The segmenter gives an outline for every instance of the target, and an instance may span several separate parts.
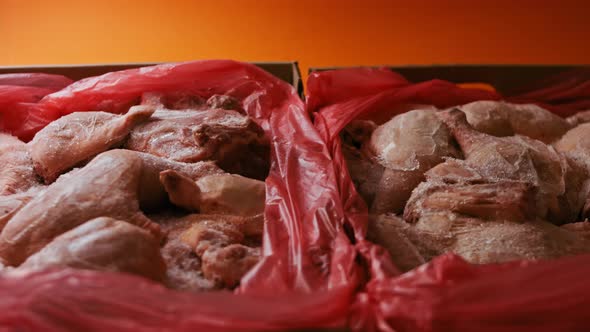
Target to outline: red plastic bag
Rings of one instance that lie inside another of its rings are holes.
[[[111,73],[78,81],[62,90],[46,96],[36,105],[43,110],[64,114],[71,112],[96,110],[119,112],[138,100],[143,92],[188,92],[205,97],[215,94],[231,95],[241,101],[243,109],[262,126],[271,140],[271,170],[266,182],[266,220],[263,239],[263,258],[243,279],[237,293],[193,294],[175,292],[138,278],[123,275],[81,271],[48,272],[18,277],[0,276],[1,301],[0,322],[10,326],[29,326],[34,330],[89,329],[96,331],[126,330],[223,331],[260,331],[326,327],[337,328],[346,326],[350,305],[362,278],[362,270],[356,261],[356,251],[345,232],[344,214],[337,183],[338,177],[328,150],[311,122],[295,89],[279,79],[253,65],[229,61],[198,61],[189,63],[168,64]]]
[[[59,90],[74,82],[69,78],[61,75],[40,73],[14,73],[10,74],[4,74],[0,75],[0,85],[22,86],[44,88],[53,91]]]
[[[20,74],[4,74],[0,75],[0,131],[4,132],[8,132],[26,141],[30,140],[36,132],[52,121],[58,118],[59,114],[55,112],[41,108],[36,103],[45,96],[59,90],[72,83],[69,78],[59,75],[54,75],[38,73],[24,73]]]
[[[413,109],[410,105],[423,104],[444,108],[480,100],[497,100],[505,98],[492,91],[461,88],[449,82],[434,80],[411,85],[397,74],[387,75],[383,69],[346,69],[312,73],[308,81],[308,112],[313,115],[315,124],[331,152],[338,170],[341,199],[345,207],[345,218],[354,220],[356,249],[363,259],[370,278],[363,290],[358,292],[351,310],[350,327],[356,331],[573,331],[586,330],[590,319],[590,285],[577,278],[588,273],[590,256],[582,256],[538,263],[518,262],[496,265],[470,265],[454,255],[442,256],[406,274],[399,275],[387,253],[377,246],[366,242],[364,230],[368,221],[367,209],[355,189],[347,169],[341,149],[340,132],[350,121],[368,116],[385,121],[397,114]],[[515,102],[521,101],[552,105],[552,110],[559,109],[561,115],[573,114],[586,103],[588,95],[587,87],[590,79],[582,79],[582,74],[570,73],[575,79],[567,84],[562,77],[544,84],[544,91],[552,91],[551,96],[534,91],[508,99]],[[375,80],[368,89],[361,86],[371,79],[372,74]],[[567,90],[575,86],[575,91]]]
[[[518,93],[507,96],[507,100],[518,103],[533,103],[552,111],[560,116],[565,117],[575,114],[579,111],[590,110],[590,69],[587,68],[583,69],[576,69],[568,71],[555,75],[530,86],[522,89]]]
[[[425,265],[396,278],[375,278],[368,285],[363,304],[369,299],[379,302],[373,304],[376,325],[383,331],[487,331],[491,332],[552,331],[585,331],[589,325],[590,286],[581,276],[590,272],[590,255],[568,257],[553,261],[533,262],[515,262],[477,266],[467,263],[457,256],[448,254],[437,258]]]
[[[307,329],[344,326],[351,295],[338,289],[327,291],[319,291],[312,294],[294,294],[268,297],[252,295],[248,296],[235,295],[229,292],[214,292],[197,294],[172,291],[145,279],[130,275],[76,270],[53,270],[23,275],[8,273],[0,276],[0,287],[2,294],[0,305],[0,326],[14,330],[39,331],[206,331],[210,332],[233,331],[279,331],[289,329]]]

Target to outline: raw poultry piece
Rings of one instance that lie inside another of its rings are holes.
[[[467,122],[465,114],[457,109],[438,113],[450,129],[459,144],[468,164],[475,169],[490,182],[501,180],[512,180],[525,182],[538,188],[538,192],[536,196],[538,217],[557,223],[570,222],[571,218],[579,213],[580,206],[574,202],[565,206],[561,203],[572,188],[566,186],[572,183],[564,178],[568,171],[572,177],[575,168],[569,168],[568,160],[552,148],[539,141],[523,136],[497,137],[477,131]]]
[[[152,104],[158,105],[158,108],[176,109],[181,110],[187,109],[204,108],[206,107],[204,99],[199,96],[183,93],[169,93],[165,95],[159,94],[153,95],[151,99]]]
[[[217,109],[234,110],[239,112],[244,113],[239,101],[235,98],[227,95],[221,95],[217,94],[212,96],[207,100],[206,105],[211,109]]]
[[[160,179],[166,190],[172,203],[189,211],[196,211],[208,214],[224,214],[240,216],[248,216],[260,214],[264,213],[265,201],[265,186],[264,182],[232,174],[215,174],[202,177],[195,181],[188,177],[174,170],[169,170],[160,173]]]
[[[249,177],[260,179],[264,179],[268,173],[269,163],[269,142],[265,139],[263,130],[249,117],[232,110],[215,109],[205,110],[176,110],[158,109],[150,121],[136,127],[132,132],[125,146],[127,149],[144,152],[176,161],[185,162],[195,162],[205,160],[214,160],[221,168],[230,173],[237,173]]]
[[[227,95],[214,94],[207,99],[192,93],[180,92],[169,92],[165,93],[151,92],[144,92],[142,96],[141,104],[154,106],[157,108],[167,110],[200,110],[217,109],[232,110],[244,113],[239,100],[231,96]]]
[[[559,212],[561,213],[557,219],[569,222],[587,219],[590,215],[590,207],[589,203],[590,195],[590,171],[580,162],[566,154],[565,159],[566,160],[564,177],[566,190],[565,194],[558,197]]]
[[[193,215],[193,223],[180,237],[181,241],[192,249],[201,260],[203,275],[217,285],[230,288],[236,286],[240,280],[258,261],[260,257],[260,241],[263,227],[263,217],[260,215],[252,217],[219,216],[211,215]]]
[[[356,147],[343,142],[342,147],[343,156],[346,162],[347,168],[356,189],[369,207],[373,204],[374,199],[379,186],[380,181],[384,171],[384,167],[380,164],[376,162],[369,157],[364,155],[362,150],[360,150]]]
[[[227,264],[223,262],[215,263],[210,256],[202,258],[207,248],[212,253],[232,244],[248,247],[247,251],[257,253],[260,246],[264,219],[262,215],[243,217],[223,215],[192,214],[184,217],[177,217],[157,218],[163,230],[167,235],[167,240],[162,249],[162,254],[168,267],[166,284],[171,288],[176,289],[199,291],[224,287],[234,287],[248,269],[243,267],[253,259],[252,255],[233,261],[238,265],[225,265],[218,274],[212,272],[220,264]],[[231,251],[237,249],[225,249],[225,251]],[[195,233],[198,229],[201,235]]]
[[[586,172],[586,177],[585,182],[578,178],[577,182],[581,187],[577,194],[585,201],[582,213],[582,218],[586,218],[590,217],[590,197],[587,183],[590,172],[590,123],[582,123],[569,131],[559,140],[554,145],[556,150],[564,154],[572,160],[572,164],[580,165]]]
[[[590,169],[590,123],[583,123],[570,130],[566,133],[556,142],[554,144],[555,149],[567,155],[581,163],[587,168]]]
[[[61,267],[130,273],[146,277],[156,281],[164,281],[166,267],[160,253],[160,248],[158,240],[148,232],[127,222],[104,217],[91,220],[56,237],[40,251],[29,257],[18,269],[43,269],[55,267]]]
[[[566,224],[562,225],[561,228],[566,229],[579,235],[580,236],[584,237],[585,239],[590,240],[590,222],[588,221],[584,221],[582,222],[578,222]]]
[[[379,245],[389,252],[392,260],[397,268],[402,272],[409,271],[418,266],[426,262],[423,255],[407,236],[410,231],[402,229],[404,227],[409,229],[410,225],[394,215],[389,214],[385,215],[370,215],[367,233],[367,239],[372,242]]]
[[[30,188],[39,185],[39,181],[34,171],[32,162],[27,145],[15,137],[8,134],[0,133],[0,196],[14,194],[26,191]]]
[[[498,137],[509,136],[516,134],[539,140],[545,143],[551,143],[560,137],[570,128],[570,124],[564,119],[534,104],[513,104],[501,101],[478,101],[458,107],[466,114],[468,123],[476,130]]]
[[[443,253],[452,252],[461,256],[471,263],[482,264],[524,259],[528,260],[547,259],[590,252],[590,241],[582,235],[541,220],[518,222],[498,218],[486,220],[460,213],[447,211],[444,206],[441,210],[423,210],[420,214],[413,210],[410,215],[419,215],[418,219],[410,223],[394,216],[388,215],[379,216],[381,233],[387,232],[395,234],[405,242],[389,243],[389,239],[383,238],[380,243],[385,243],[385,248],[389,250],[396,265],[404,270],[408,270],[421,264],[421,258],[427,261]],[[442,206],[449,204],[446,199]],[[460,196],[457,200],[466,199]]]
[[[392,212],[397,213],[401,212],[413,189],[424,179],[423,175],[426,171],[442,161],[444,157],[458,156],[459,152],[452,143],[452,137],[447,127],[438,117],[436,112],[432,110],[414,110],[397,116],[374,130],[371,135],[370,140],[363,145],[363,153],[385,168],[375,191],[375,195],[371,208],[374,213]],[[352,174],[353,179],[364,175]]]
[[[500,180],[492,183],[457,183],[451,184],[435,181],[427,181],[420,184],[413,192],[404,212],[404,219],[409,222],[417,222],[431,211],[454,213],[483,220],[508,220],[514,222],[522,222],[535,219],[536,204],[535,199],[535,188],[528,183],[508,180]]]
[[[426,175],[427,181],[420,184],[414,191],[404,211],[404,220],[390,216],[380,216],[382,228],[389,227],[406,238],[426,261],[445,252],[452,252],[460,255],[472,263],[492,263],[520,259],[545,259],[590,252],[590,241],[580,234],[544,221],[536,217],[535,187],[528,183],[519,181],[490,179],[483,176],[466,162],[459,160],[449,160],[431,169]]]
[[[477,264],[495,263],[523,259],[527,260],[556,258],[568,255],[590,253],[590,241],[580,234],[535,218],[533,195],[530,186],[516,182],[492,183],[471,183],[470,179],[460,184],[454,183],[447,184],[441,181],[430,180],[420,184],[413,193],[404,213],[404,220],[393,215],[382,215],[377,217],[372,227],[380,233],[374,238],[390,252],[394,262],[403,270],[408,270],[443,253],[451,252],[460,255],[468,261]],[[456,180],[458,172],[454,172],[449,178]],[[386,234],[395,234],[391,240]]]
[[[126,115],[118,115],[102,112],[76,112],[63,117],[51,123],[36,134],[30,144],[31,154],[36,172],[45,179],[45,183],[51,183],[61,174],[101,153],[122,143],[134,126],[145,121],[154,113],[154,108],[147,106],[136,106],[131,108]]]
[[[33,187],[25,192],[9,195],[4,196],[0,196],[0,233],[4,227],[9,220],[23,207],[31,200],[37,195],[39,195],[45,188],[40,186],[38,187]]]
[[[242,277],[258,260],[264,220],[265,192],[264,182],[230,174],[216,174],[202,177],[196,181],[176,171],[168,170],[160,173],[160,178],[173,204],[191,211],[198,211],[203,214],[194,214],[176,221],[168,222],[162,225],[167,234],[167,241],[162,250],[165,259],[171,267],[168,271],[169,284],[171,288],[199,290],[214,287],[235,287]],[[202,280],[208,280],[210,285]]]
[[[0,234],[0,260],[5,265],[17,266],[28,257],[42,248],[57,236],[89,220],[103,216],[126,221],[145,228],[158,236],[159,226],[146,217],[141,210],[154,210],[167,201],[167,195],[159,180],[159,173],[165,170],[174,169],[194,179],[207,175],[222,172],[213,163],[205,162],[190,164],[174,162],[137,152],[122,150],[112,150],[101,154],[95,158],[83,168],[62,176],[42,193],[34,198],[10,219]]]
[[[355,187],[368,206],[372,205],[379,182],[383,174],[384,168],[382,165],[372,160],[370,156],[365,155],[364,151],[361,149],[364,143],[369,141],[373,131],[378,127],[373,121],[365,120],[355,120],[346,126],[341,133],[342,141],[342,151],[347,168]]]
[[[567,118],[566,119],[566,120],[570,125],[573,128],[581,124],[585,123],[590,122],[590,110],[585,111],[579,112]]]
[[[586,199],[590,185],[587,174],[581,166],[572,159],[565,157],[564,169],[565,185],[566,190],[565,194],[558,197],[557,203],[560,208],[561,215],[552,215],[558,219],[568,221],[576,220],[581,209]],[[478,167],[474,167],[464,160],[448,159],[443,163],[437,165],[426,173],[427,180],[434,183],[441,182],[447,184],[457,184],[461,185],[470,184],[498,183],[498,178],[487,177],[478,171]],[[514,186],[511,181],[501,180],[499,181]],[[524,185],[536,187],[534,184],[523,182]],[[538,195],[538,188],[534,188],[536,192],[535,196]],[[523,206],[522,211],[528,209]]]
[[[153,220],[159,224],[163,233],[166,234],[166,240],[161,249],[161,253],[164,261],[167,267],[165,281],[166,286],[172,289],[191,291],[205,291],[215,289],[216,285],[212,282],[204,277],[201,268],[201,261],[192,248],[182,242],[179,236],[192,224],[190,216],[180,215],[167,210],[167,212],[148,216]]]

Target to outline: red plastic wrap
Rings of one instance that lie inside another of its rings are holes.
[[[314,327],[340,328],[346,326],[350,305],[362,278],[361,269],[355,260],[356,252],[343,228],[344,210],[337,184],[338,177],[328,150],[312,124],[301,100],[293,87],[253,65],[229,61],[197,61],[127,70],[82,80],[43,98],[36,106],[42,110],[63,114],[76,111],[99,110],[118,113],[138,100],[143,92],[188,92],[205,97],[215,94],[231,95],[241,100],[243,109],[263,127],[271,141],[271,170],[266,182],[266,220],[263,239],[263,259],[243,279],[237,293],[199,294],[178,293],[130,276],[83,271],[46,272],[20,277],[5,276],[0,278],[2,293],[0,323],[11,326],[29,326],[35,330],[81,329],[98,331],[135,330],[267,331]]]
[[[451,83],[437,80],[413,85],[397,74],[384,70],[359,69],[313,74],[309,82],[308,114],[293,88],[255,66],[231,61],[200,61],[128,70],[82,80],[37,101],[38,97],[13,103],[27,106],[30,114],[52,115],[38,120],[30,116],[12,122],[15,132],[33,133],[54,118],[75,111],[99,110],[120,113],[138,101],[143,92],[191,93],[205,97],[215,94],[226,94],[239,98],[245,111],[263,127],[272,142],[271,171],[266,181],[267,199],[262,261],[242,279],[240,288],[234,293],[224,292],[197,294],[175,292],[140,278],[126,275],[74,270],[36,272],[23,275],[8,273],[0,276],[0,326],[30,330],[157,331],[276,331],[288,329],[349,328],[356,331],[493,331],[584,330],[588,324],[590,287],[583,280],[590,258],[586,256],[533,264],[524,262],[498,265],[473,266],[452,255],[443,256],[411,272],[400,275],[385,250],[365,240],[368,210],[350,180],[340,148],[339,132],[350,120],[368,115],[386,118],[407,110],[406,104],[430,104],[443,107],[485,99],[495,100],[503,98],[494,92],[460,88]],[[557,106],[582,105],[584,98],[571,98]],[[311,112],[316,118],[315,128],[308,117]],[[0,125],[7,126],[5,117],[0,119]]]
[[[40,73],[14,73],[12,74],[4,74],[0,75],[0,85],[4,85],[23,86],[43,88],[53,91],[59,90],[74,82],[70,78],[60,75]]]
[[[535,84],[520,90],[518,94],[513,94],[506,97],[510,101],[520,103],[535,103],[563,117],[572,115],[579,111],[590,110],[590,69],[586,68],[567,71],[557,75],[550,77]]]
[[[534,262],[516,262],[479,266],[466,263],[459,256],[449,254],[436,258],[428,264],[407,273],[398,278],[381,279],[375,278],[367,286],[366,298],[379,301],[374,303],[376,324],[383,331],[479,331],[483,332],[562,331],[585,331],[590,323],[589,307],[590,303],[590,285],[580,276],[590,272],[590,256],[568,257],[553,261]]]
[[[362,291],[358,292],[351,309],[350,328],[356,331],[575,331],[586,330],[590,320],[590,286],[579,278],[588,272],[590,256],[573,257],[537,263],[519,262],[497,265],[472,265],[453,255],[442,256],[406,274],[399,275],[386,252],[378,246],[365,242],[365,231],[368,220],[367,211],[349,176],[341,149],[340,131],[352,120],[369,116],[378,121],[385,121],[397,114],[413,109],[411,105],[421,104],[448,107],[480,100],[497,100],[505,98],[492,91],[461,88],[452,83],[438,80],[412,84],[397,74],[387,74],[385,69],[360,69],[356,68],[312,73],[308,81],[308,112],[314,116],[315,124],[332,154],[339,177],[338,181],[346,219],[354,221],[356,248],[369,272],[369,280]],[[536,87],[544,89],[540,93],[530,88],[525,94],[507,99],[516,102],[533,102],[544,105],[551,105],[550,109],[563,116],[575,113],[588,101],[588,82],[583,73],[570,73]]]
[[[45,96],[59,90],[72,83],[69,78],[59,75],[54,75],[38,73],[18,73],[16,74],[4,74],[0,75],[0,131],[11,133],[26,141],[30,140],[36,132],[52,121],[58,118],[59,114],[53,111],[41,108],[36,103]]]
[[[286,296],[240,296],[227,292],[216,292],[196,294],[171,291],[145,279],[129,275],[75,270],[54,270],[23,275],[8,273],[0,276],[0,287],[2,294],[0,305],[0,326],[15,331],[206,331],[210,332],[235,331],[279,331],[287,329],[298,329],[343,326],[351,295],[338,289],[324,292],[319,291],[312,294],[293,294]]]

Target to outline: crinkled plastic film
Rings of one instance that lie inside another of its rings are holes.
[[[18,73],[14,74],[0,74],[0,131],[8,132],[19,137],[24,140],[28,140],[32,138],[35,132],[41,129],[48,123],[54,120],[59,116],[55,111],[42,109],[38,106],[37,102],[47,95],[59,90],[72,83],[72,80],[64,76],[39,73]]]

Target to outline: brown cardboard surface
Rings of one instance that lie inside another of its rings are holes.
[[[513,91],[521,86],[525,86],[546,77],[554,75],[564,71],[579,68],[590,68],[590,65],[560,65],[556,64],[538,65],[519,65],[479,64],[475,65],[455,64],[450,64],[446,65],[423,65],[371,66],[374,67],[388,67],[399,73],[412,82],[420,82],[435,79],[440,79],[450,81],[456,83],[487,83],[493,86],[499,91],[504,93]],[[346,68],[344,67],[333,67],[331,68],[309,68],[311,72]]]
[[[155,65],[159,63],[117,63],[115,64],[83,64],[61,65],[46,65],[24,66],[0,66],[0,74],[10,73],[35,72],[39,72],[64,75],[74,80],[78,80],[87,77],[101,75],[108,72],[133,68]],[[303,86],[299,69],[297,62],[258,62],[254,64],[297,88],[298,93],[302,96],[303,90]]]

